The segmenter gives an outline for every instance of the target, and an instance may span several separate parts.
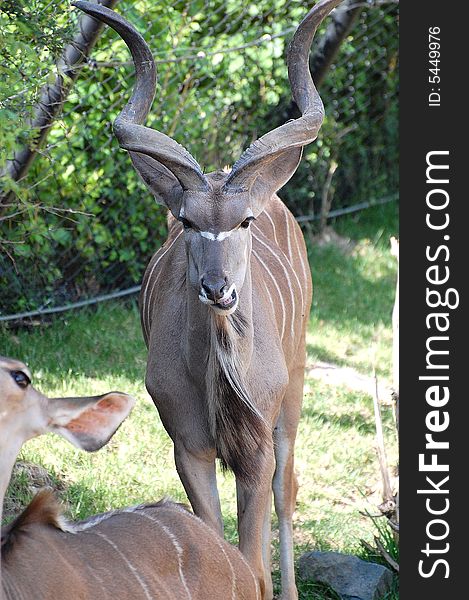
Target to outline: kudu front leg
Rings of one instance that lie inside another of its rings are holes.
[[[264,463],[258,471],[262,473],[260,480],[256,486],[237,481],[236,486],[237,491],[238,521],[239,547],[258,579],[262,600],[273,600],[273,590],[270,566],[270,552],[265,553],[266,536],[268,536],[270,545],[270,536],[267,532],[267,519],[269,518],[269,530],[270,526],[271,504],[272,500],[271,489],[274,470],[274,460],[273,451],[270,449],[263,458]]]
[[[182,482],[194,513],[223,537],[223,523],[219,496],[217,486],[215,461],[216,457],[215,449],[196,452],[188,449],[182,441],[174,441],[174,447],[175,463],[178,474]]]
[[[303,377],[300,369],[296,384],[294,378],[290,388],[287,392],[285,405],[283,407],[274,431],[274,440],[276,467],[273,481],[274,503],[279,525],[280,559],[281,582],[282,590],[280,598],[284,600],[296,600],[298,596],[295,580],[293,544],[293,525],[292,521],[295,508],[298,485],[296,474],[294,468],[294,448],[297,424],[299,418],[300,406],[298,402],[294,402],[294,398],[301,394]]]
[[[289,440],[279,435],[276,447],[276,454],[277,464],[273,484],[275,509],[278,517],[280,549],[280,564],[282,592],[280,598],[284,600],[296,600],[298,596],[295,579],[293,548],[293,527],[292,520],[298,487],[297,479],[294,469],[294,463],[293,448]]]

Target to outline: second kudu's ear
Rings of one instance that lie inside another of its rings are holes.
[[[88,451],[96,451],[106,444],[114,434],[125,419],[130,413],[135,404],[135,399],[125,393],[113,392],[100,396],[81,398],[60,398],[47,400],[48,431],[58,433],[78,448]]]

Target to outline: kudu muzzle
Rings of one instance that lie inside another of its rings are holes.
[[[236,310],[238,302],[238,294],[235,283],[230,285],[227,278],[214,273],[208,273],[202,276],[199,297],[200,301],[210,306],[219,314],[229,315]]]

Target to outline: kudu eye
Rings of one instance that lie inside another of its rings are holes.
[[[11,375],[19,387],[23,388],[23,389],[27,387],[31,382],[29,378],[24,372],[20,371],[12,371]]]
[[[185,230],[186,229],[192,229],[193,227],[192,223],[186,219],[182,217],[179,218],[181,219],[179,219],[182,224]]]
[[[254,218],[253,216],[249,216],[251,217],[247,217],[240,225],[240,227],[247,229],[250,225]]]

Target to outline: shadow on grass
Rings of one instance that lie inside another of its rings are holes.
[[[80,376],[91,378],[104,379],[108,376],[121,377],[140,383],[144,380],[146,361],[146,350],[141,331],[139,314],[136,301],[106,303],[95,308],[88,308],[65,314],[41,323],[38,327],[12,329],[5,326],[0,327],[0,340],[1,354],[22,360],[30,366],[34,381],[40,373],[40,384],[53,384],[57,381],[63,381],[64,385]]]
[[[302,412],[302,417],[307,416],[324,425],[328,424],[333,425],[345,430],[353,429],[361,433],[368,435],[375,434],[375,426],[373,421],[367,416],[365,416],[358,412],[350,412],[346,414],[339,415],[331,414],[309,408],[304,408]]]
[[[320,360],[324,362],[339,366],[350,366],[350,361],[331,351],[324,346],[318,344],[312,343],[307,343],[306,348],[308,358],[309,357],[316,357]]]

